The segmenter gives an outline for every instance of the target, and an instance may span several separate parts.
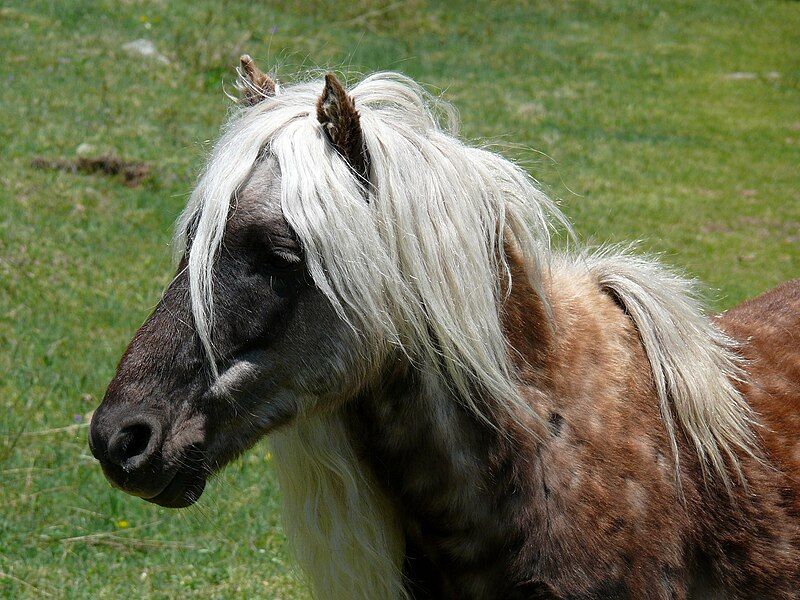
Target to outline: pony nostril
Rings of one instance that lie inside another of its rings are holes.
[[[115,464],[122,466],[129,465],[133,459],[141,459],[135,462],[143,462],[152,450],[148,448],[154,432],[151,424],[144,422],[136,422],[128,425],[124,427],[112,437],[109,443],[108,450],[108,458]]]

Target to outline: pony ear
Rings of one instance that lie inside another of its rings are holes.
[[[325,78],[325,86],[322,94],[317,102],[317,118],[330,142],[336,150],[345,160],[357,176],[364,181],[369,181],[369,160],[360,124],[360,117],[353,100],[347,93],[340,82],[332,73],[328,73]]]
[[[240,57],[240,65],[237,69],[239,79],[237,87],[241,95],[240,102],[248,106],[252,106],[269,97],[275,96],[277,89],[277,83],[270,77],[258,68],[252,58],[249,55],[245,54]]]

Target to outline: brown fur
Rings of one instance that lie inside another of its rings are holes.
[[[553,306],[552,325],[529,285],[521,257],[509,249],[514,284],[502,314],[526,399],[550,427],[537,438],[517,420],[489,427],[453,402],[445,388],[432,392],[423,376],[400,367],[381,389],[364,395],[352,408],[351,435],[401,513],[408,541],[406,568],[416,598],[599,598],[676,599],[704,597],[735,598],[796,598],[800,592],[800,484],[788,474],[800,472],[800,343],[800,282],[786,285],[723,316],[721,325],[740,341],[755,336],[744,348],[752,362],[751,382],[743,389],[767,425],[762,434],[767,463],[741,456],[749,488],[735,487],[731,498],[720,481],[704,481],[695,451],[680,438],[681,483],[677,481],[649,365],[632,320],[592,279],[554,271],[546,287]]]

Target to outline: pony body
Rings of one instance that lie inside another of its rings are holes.
[[[447,390],[413,372],[398,372],[377,389],[368,390],[342,412],[361,464],[371,467],[369,486],[378,486],[389,500],[384,517],[405,548],[403,573],[413,598],[796,598],[800,564],[797,483],[789,476],[797,467],[797,435],[786,429],[785,412],[797,413],[798,384],[791,384],[747,344],[742,351],[751,359],[750,372],[764,370],[767,378],[783,379],[781,395],[765,395],[757,406],[771,432],[761,437],[769,461],[744,453],[731,473],[732,484],[710,475],[688,440],[679,438],[678,473],[659,405],[652,369],[635,324],[617,300],[604,291],[598,271],[573,266],[553,271],[546,284],[555,330],[549,335],[526,325],[544,312],[525,282],[523,263],[512,263],[516,289],[504,306],[504,323],[515,348],[522,395],[548,427],[539,440],[528,433],[535,425],[526,413],[497,422],[497,431],[460,406]],[[795,299],[782,313],[795,332],[800,325],[800,281],[789,288]],[[736,329],[733,311],[719,324]],[[749,385],[761,387],[758,379],[748,374]],[[296,473],[282,473],[282,479],[296,478]],[[308,533],[302,520],[294,527]],[[331,564],[331,577],[341,567]]]
[[[798,506],[800,384],[798,348],[787,341],[800,333],[800,282],[713,322],[704,317],[688,283],[651,261],[619,253],[556,253],[550,250],[549,228],[566,220],[523,171],[496,154],[466,146],[437,122],[440,105],[407,78],[394,74],[375,74],[347,92],[333,78],[284,88],[269,84],[244,61],[247,108],[230,122],[178,225],[179,277],[197,341],[191,364],[206,359],[212,373],[208,384],[197,366],[189,371],[200,396],[258,403],[259,435],[270,433],[283,497],[287,533],[318,596],[326,598],[793,598],[800,586],[800,528]],[[264,213],[284,220],[298,243],[315,298],[332,308],[324,319],[312,313],[299,325],[331,334],[314,348],[336,374],[313,386],[287,376],[289,384],[253,375],[289,358],[304,370],[315,357],[298,350],[277,355],[269,350],[294,335],[291,329],[239,342],[226,322],[236,305],[236,252],[251,252],[247,235]],[[241,450],[258,438],[236,439],[235,429],[207,427],[202,442],[209,471],[217,469],[234,453],[211,451],[228,443]],[[124,358],[106,402],[120,404],[132,370]],[[766,301],[782,307],[773,326],[754,322]],[[126,354],[147,360],[143,333]],[[786,352],[776,364],[764,352],[778,343]],[[267,411],[280,398],[281,419]],[[92,449],[114,444],[98,435]],[[156,320],[142,329],[157,331]]]

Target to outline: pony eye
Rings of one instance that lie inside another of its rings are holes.
[[[265,269],[273,273],[283,273],[297,270],[302,264],[301,258],[295,254],[285,250],[270,248],[260,257],[260,261]]]

